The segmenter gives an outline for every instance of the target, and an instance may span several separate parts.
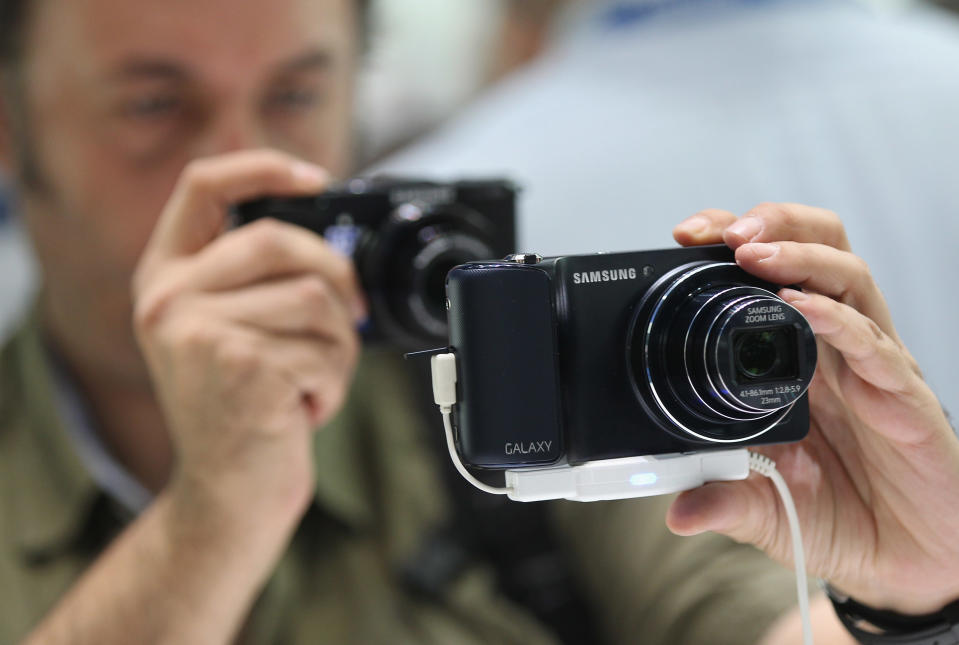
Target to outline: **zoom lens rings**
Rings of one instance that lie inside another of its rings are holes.
[[[733,263],[701,263],[688,264],[669,273],[650,289],[635,311],[627,341],[627,357],[633,388],[642,406],[662,422],[664,428],[682,438],[715,443],[734,443],[756,438],[774,427],[806,391],[816,364],[815,336],[802,315],[774,294],[776,287],[752,277]]]

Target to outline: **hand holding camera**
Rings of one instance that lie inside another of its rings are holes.
[[[515,205],[517,188],[508,181],[496,180],[443,183],[411,179],[378,177],[371,179],[355,178],[314,195],[283,198],[272,195],[236,205],[234,214],[235,224],[242,225],[268,218],[299,225],[323,237],[330,246],[352,260],[370,308],[370,316],[362,328],[364,342],[387,342],[410,349],[424,349],[446,341],[448,333],[445,288],[446,275],[454,267],[465,262],[504,256],[515,248]]]
[[[457,267],[449,275],[450,354],[434,357],[434,393],[444,415],[451,454],[464,477],[483,490],[526,500],[564,497],[586,501],[691,489],[675,501],[666,520],[677,534],[713,530],[759,546],[780,562],[790,562],[798,534],[790,529],[801,522],[811,572],[831,583],[845,628],[873,643],[866,632],[857,633],[853,616],[868,616],[887,631],[901,624],[907,642],[931,642],[955,627],[959,522],[951,503],[959,487],[959,444],[939,404],[893,328],[890,313],[864,262],[852,254],[840,219],[828,211],[801,206],[763,204],[741,219],[722,211],[705,211],[681,224],[674,235],[687,249],[547,258],[529,254]],[[737,468],[736,453],[714,452],[725,446],[754,446],[777,463],[785,480],[754,455],[748,466],[773,478],[749,477]],[[464,469],[461,461],[478,468],[506,470],[506,488],[493,488]],[[797,500],[798,517],[786,493],[781,507],[776,493],[789,488]],[[922,617],[914,620],[871,607]]]
[[[191,532],[201,526],[227,533],[230,545],[243,538],[246,568],[264,576],[313,495],[311,432],[338,412],[348,390],[359,347],[355,326],[366,313],[352,265],[320,238],[296,226],[269,220],[224,233],[228,207],[238,201],[265,194],[298,195],[320,192],[326,184],[325,174],[319,169],[276,152],[260,151],[238,153],[192,163],[183,173],[143,255],[134,280],[136,328],[175,447],[177,462],[168,490]]]
[[[775,460],[794,495],[800,516],[810,571],[865,605],[911,614],[933,613],[959,597],[959,516],[954,509],[959,486],[959,443],[932,391],[926,385],[916,364],[896,334],[888,309],[864,262],[852,254],[841,220],[829,211],[791,204],[762,204],[740,219],[724,211],[705,211],[679,225],[673,234],[684,247],[724,242],[736,251],[736,263],[752,275],[778,284],[799,284],[804,292],[787,289],[778,294],[807,319],[818,337],[819,366],[809,390],[810,435],[800,443],[760,449]],[[711,530],[757,545],[782,562],[790,561],[789,533],[772,486],[765,479],[753,477],[746,481],[713,483],[679,496],[667,519],[675,533],[690,534]]]

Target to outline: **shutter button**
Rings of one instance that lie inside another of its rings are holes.
[[[525,254],[511,254],[505,257],[506,262],[531,265],[540,263],[543,259],[541,255],[533,253],[527,253]]]

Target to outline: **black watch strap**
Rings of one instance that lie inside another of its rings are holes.
[[[861,645],[959,645],[959,601],[949,604],[941,611],[923,616],[908,616],[889,611],[874,609],[861,604],[850,598],[842,596],[827,586],[826,590],[840,620]],[[865,628],[864,623],[880,629],[880,634]]]

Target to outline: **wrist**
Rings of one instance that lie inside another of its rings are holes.
[[[169,498],[169,519],[172,530],[205,542],[234,544],[247,543],[243,548],[256,548],[256,544],[262,543],[264,547],[287,540],[300,520],[313,494],[312,478],[308,483],[266,486],[229,473],[221,476],[211,472],[199,477],[186,472],[179,472],[174,475],[165,491]]]
[[[239,449],[227,451],[225,455],[212,456],[205,452],[194,456],[185,455],[175,464],[169,487],[176,501],[187,508],[192,506],[232,524],[245,524],[255,517],[258,524],[281,526],[298,522],[315,495],[314,463],[310,443],[295,439],[254,442]]]
[[[215,588],[222,600],[215,602],[218,607],[243,607],[246,612],[252,600],[268,579],[288,545],[298,522],[299,514],[268,512],[260,505],[250,505],[245,509],[237,506],[233,492],[226,494],[223,490],[197,486],[179,479],[172,482],[157,500],[161,514],[166,547],[171,563],[170,571],[191,572],[195,576],[209,581],[209,588]],[[202,604],[212,602],[206,594],[194,598],[194,602]]]

